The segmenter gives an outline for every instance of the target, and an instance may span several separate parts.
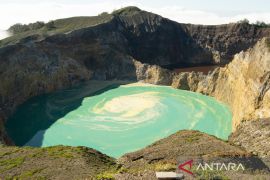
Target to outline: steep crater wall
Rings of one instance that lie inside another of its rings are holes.
[[[198,92],[215,97],[217,99],[229,105],[233,114],[233,124],[232,124],[234,131],[241,121],[268,118],[270,115],[270,43],[269,38],[264,38],[257,43],[254,47],[235,55],[231,63],[230,63],[223,68],[218,68],[206,76],[201,73],[189,72],[176,74],[157,66],[145,65],[137,62],[138,70],[138,78],[148,83],[170,85],[176,88]]]

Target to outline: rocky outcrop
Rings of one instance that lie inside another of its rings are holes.
[[[251,121],[245,121],[241,123],[240,124],[237,128],[236,131],[231,134],[229,138],[229,142],[234,144],[245,149],[248,152],[256,155],[260,157],[269,168],[270,166],[270,118],[265,118],[267,119],[259,119]]]
[[[143,64],[141,62],[134,60],[134,64],[136,69],[136,76],[138,81],[143,81],[146,83],[164,85],[171,85],[173,76],[174,75],[170,70],[164,69],[159,66],[155,65]]]
[[[243,122],[237,127],[237,131],[233,133],[232,134],[229,138],[229,141],[237,145],[242,147],[248,151],[249,152],[261,156],[259,157],[268,158],[270,165],[270,119],[268,118],[266,119],[262,119],[251,121],[245,121]]]

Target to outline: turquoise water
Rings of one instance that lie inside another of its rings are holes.
[[[61,91],[53,94],[36,97],[19,107],[6,126],[10,135],[17,145],[38,146],[44,147],[56,145],[87,146],[98,150],[106,154],[114,157],[118,157],[128,152],[140,149],[160,139],[168,136],[182,129],[188,129],[199,130],[226,140],[231,132],[231,113],[227,106],[217,101],[213,98],[196,93],[181,90],[177,90],[170,87],[160,86],[122,85],[121,86],[107,89],[91,95],[86,95],[82,88]]]

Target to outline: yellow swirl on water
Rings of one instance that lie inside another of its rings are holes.
[[[126,120],[130,118],[138,117],[141,114],[153,109],[159,105],[160,105],[160,100],[159,93],[157,92],[143,92],[145,93],[141,93],[123,96],[116,97],[108,101],[104,102],[103,101],[99,103],[93,107],[92,112],[93,112],[97,114],[105,114],[109,113],[113,114],[117,114],[118,118],[116,119],[121,120],[122,118]]]

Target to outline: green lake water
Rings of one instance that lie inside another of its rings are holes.
[[[111,86],[91,94],[87,94],[87,90],[88,86],[59,91],[54,93],[35,97],[20,106],[6,124],[7,131],[17,145],[35,146],[42,147],[57,145],[86,146],[96,149],[106,154],[114,157],[118,157],[126,153],[140,149],[160,139],[168,136],[182,129],[188,129],[199,130],[223,139],[227,139],[232,130],[231,113],[227,106],[217,101],[213,98],[196,93],[175,89],[165,86],[146,86],[136,85],[131,85]]]

